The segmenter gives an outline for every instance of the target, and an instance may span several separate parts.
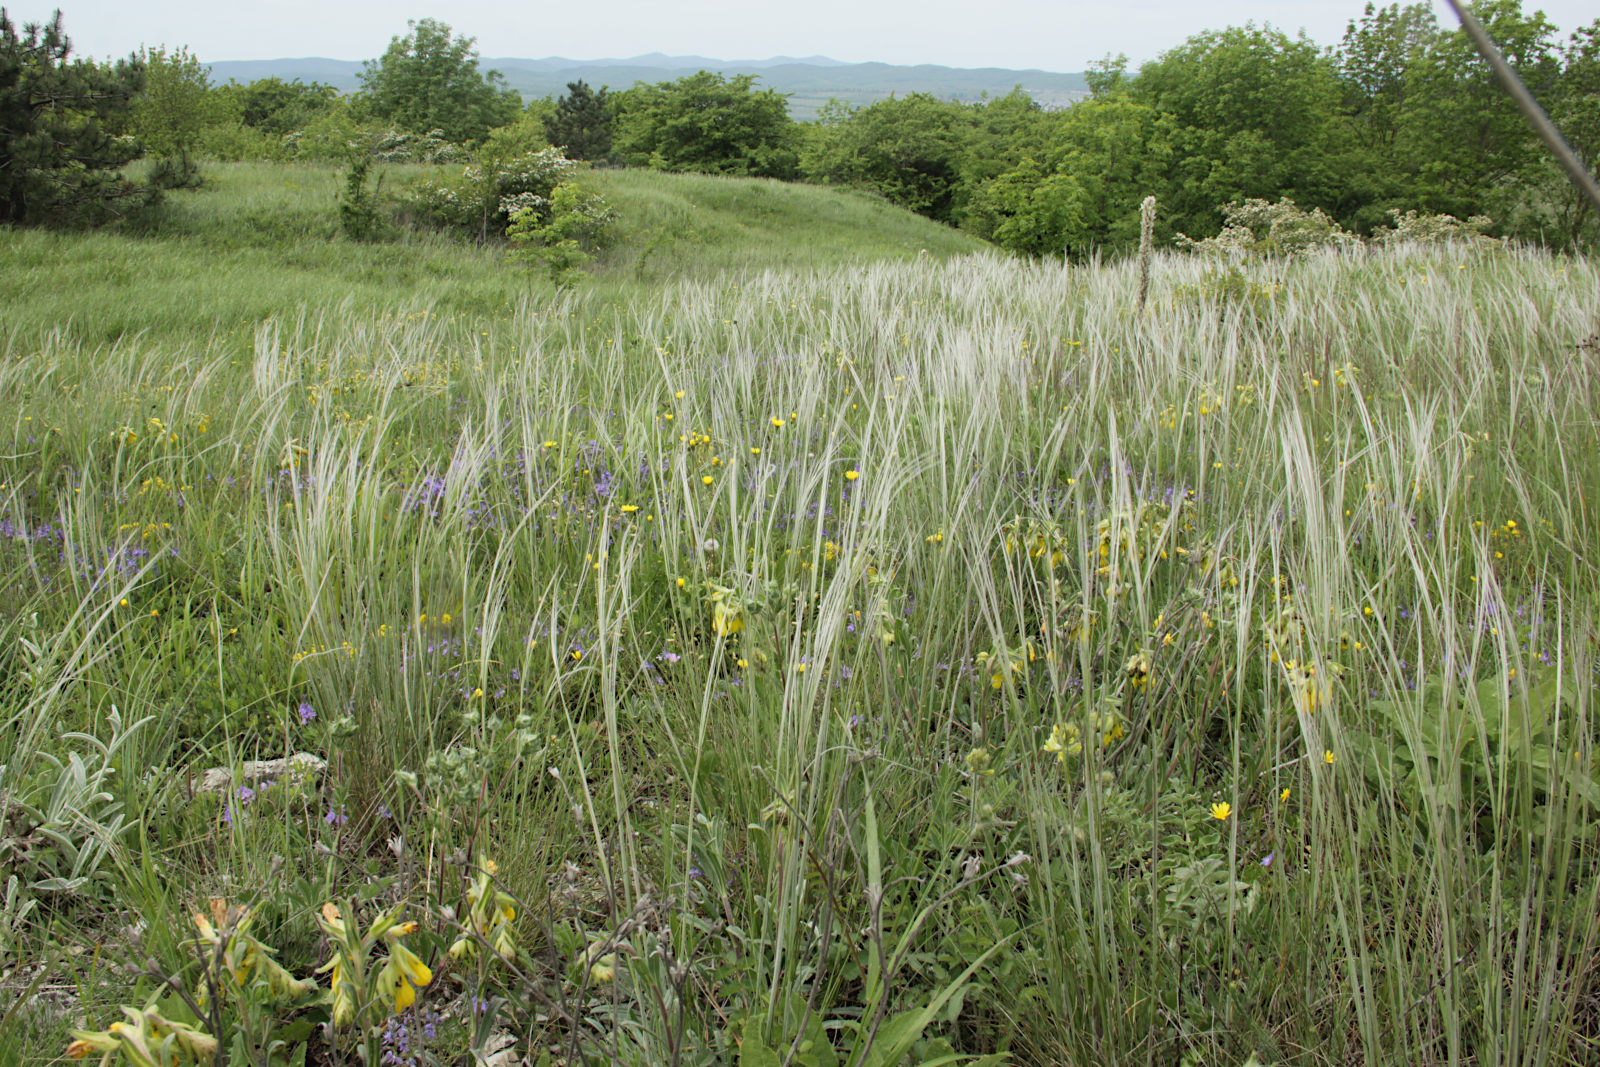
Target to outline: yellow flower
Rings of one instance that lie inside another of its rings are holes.
[[[737,609],[730,609],[723,601],[719,600],[713,604],[713,630],[719,636],[728,636],[738,632],[744,628],[744,622]]]
[[[780,428],[784,425],[786,421],[774,415],[770,420],[771,424],[774,428]]]
[[[860,471],[853,469],[845,472],[845,479],[853,481],[860,477]]]
[[[709,475],[706,475],[701,478],[702,484],[709,486],[713,484],[713,476]]]
[[[1212,817],[1218,820],[1226,820],[1233,812],[1231,805],[1227,802],[1221,802],[1211,805],[1210,812]]]
[[[1330,749],[1325,751],[1323,758],[1324,763],[1330,765],[1334,764],[1336,760],[1334,752]]]
[[[615,974],[615,955],[609,953],[600,957],[589,969],[589,979],[596,984],[604,984],[613,981]]]
[[[626,504],[621,506],[620,510],[625,513],[630,513],[639,510],[639,505]]]
[[[389,956],[380,975],[381,986],[392,991],[396,1013],[404,1010],[416,1000],[416,989],[428,985],[432,978],[432,972],[415,953],[398,941],[391,939]],[[414,929],[416,924],[406,924]]]
[[[1286,787],[1281,791],[1280,798],[1280,802],[1285,802],[1289,799],[1291,792],[1290,788]]]

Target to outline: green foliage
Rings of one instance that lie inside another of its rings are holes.
[[[123,215],[143,193],[119,172],[139,151],[136,140],[122,136],[133,101],[144,83],[144,68],[137,58],[112,65],[69,59],[71,47],[58,12],[48,25],[25,25],[21,34],[0,7],[0,160],[0,222],[16,225],[94,225]]]
[[[288,82],[275,76],[255,80],[247,85],[230,84],[219,88],[217,92],[232,99],[243,125],[280,138],[296,130],[303,129],[312,119],[336,106],[340,96],[334,87],[317,82],[303,83],[298,78]]]
[[[568,92],[556,101],[553,111],[543,118],[543,129],[550,144],[560,147],[568,158],[593,162],[604,162],[610,159],[612,152],[613,99],[605,87],[595,92],[582,79],[568,84]]]
[[[1409,699],[1374,701],[1371,729],[1353,732],[1352,739],[1363,756],[1361,769],[1373,787],[1397,794],[1417,817],[1422,832],[1445,825],[1481,848],[1490,848],[1506,823],[1532,824],[1544,831],[1550,824],[1540,815],[1551,806],[1575,805],[1585,812],[1600,812],[1600,776],[1573,758],[1570,695],[1562,693],[1553,678],[1526,690],[1504,679],[1492,678],[1462,689],[1439,680],[1428,681]],[[1563,752],[1571,766],[1562,766]]]
[[[513,214],[506,235],[513,246],[511,258],[534,265],[545,266],[556,286],[569,286],[583,267],[593,261],[595,252],[608,246],[614,239],[615,214],[601,194],[572,181],[563,181],[552,190],[548,204],[541,209],[524,207]]]
[[[1461,28],[1441,35],[1406,68],[1406,104],[1400,116],[1396,152],[1380,158],[1416,190],[1407,203],[1388,203],[1461,217],[1483,214],[1505,217],[1504,189],[1537,160],[1543,151],[1527,123]],[[1548,98],[1560,72],[1553,46],[1554,27],[1539,12],[1523,15],[1520,0],[1482,0],[1472,8],[1512,67],[1538,98]]]
[[[341,227],[346,236],[353,240],[362,241],[371,239],[376,232],[378,219],[377,193],[368,187],[370,160],[366,158],[358,158],[352,163],[338,207]]]
[[[672,171],[693,171],[741,176],[787,178],[795,176],[797,168],[798,131],[787,113],[786,97],[772,89],[756,90],[754,75],[739,75],[732,78],[703,70],[675,81],[637,85],[616,97],[618,114],[615,136],[615,148],[629,165]]]
[[[968,213],[972,226],[1009,250],[1035,255],[1062,254],[1077,258],[1099,247],[1130,247],[1137,244],[1139,229],[1138,204],[1146,194],[1165,185],[1166,164],[1173,158],[1176,131],[1169,116],[1120,94],[1092,99],[1075,105],[1054,122],[1040,158],[1029,158],[981,186]]]
[[[867,189],[919,214],[947,223],[953,219],[973,136],[971,111],[962,105],[940,101],[927,94],[915,93],[880,101],[862,109],[850,110],[840,105],[824,111],[821,130],[811,140],[800,165],[811,179]]]
[[[526,151],[515,138],[499,141],[492,138],[456,176],[439,179],[423,179],[410,190],[405,200],[421,224],[453,230],[482,242],[503,235],[515,214],[529,209],[541,218],[548,210],[552,193],[578,165],[565,157],[554,147]]]
[[[94,901],[110,873],[110,859],[129,825],[114,787],[123,749],[132,735],[150,722],[147,718],[126,727],[114,707],[108,717],[109,738],[105,741],[86,733],[69,732],[60,739],[69,746],[64,759],[47,752],[39,754],[43,765],[32,777],[19,780],[16,764],[0,764],[0,886],[0,959],[16,958],[24,933],[40,921],[35,909],[57,916],[66,915],[74,902]]]
[[[207,68],[183,46],[170,52],[164,47],[146,48],[140,58],[146,70],[145,84],[133,107],[133,129],[149,153],[159,160],[151,176],[151,183],[162,188],[188,188],[198,186],[201,180],[198,161],[193,158],[207,128],[238,118],[229,105],[233,102],[210,88]]]
[[[479,141],[492,129],[514,120],[522,108],[517,92],[505,87],[497,71],[480,75],[474,37],[455,37],[449,26],[432,18],[409,22],[407,35],[394,37],[382,58],[367,62],[361,74],[362,98],[374,117],[416,134],[438,129],[446,140],[463,145]]]
[[[1485,247],[1499,247],[1500,243],[1485,235],[1494,222],[1486,216],[1476,216],[1463,222],[1450,215],[1425,214],[1412,210],[1403,213],[1397,209],[1390,209],[1390,225],[1377,228],[1373,235],[1374,242],[1380,244],[1408,243],[1431,244],[1446,244],[1455,243]]]
[[[1165,189],[1152,189],[1174,229],[1207,232],[1217,226],[1216,205],[1250,198],[1273,199],[1283,197],[1330,208],[1337,218],[1350,198],[1351,169],[1343,165],[1344,131],[1336,110],[1340,95],[1334,64],[1308,38],[1292,39],[1277,31],[1246,27],[1199,35],[1143,67],[1129,90],[1133,98],[1171,117],[1171,177]]]

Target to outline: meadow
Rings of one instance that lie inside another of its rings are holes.
[[[1015,260],[874,200],[821,189],[676,175],[596,174],[632,230],[587,283],[566,291],[484,249],[428,237],[358,245],[338,237],[332,171],[240,164],[147,236],[0,232],[0,828],[1,1063],[125,1052],[111,1023],[167,1043],[152,1063],[633,1064],[1580,1064],[1600,1056],[1600,763],[1595,715],[1600,645],[1600,275],[1592,261],[1499,245],[1403,246],[1234,262],[1158,253],[1143,314],[1135,311],[1139,264]],[[244,763],[303,754],[326,766],[251,778]]]

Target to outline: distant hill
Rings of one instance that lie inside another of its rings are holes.
[[[1083,74],[999,68],[956,68],[934,65],[901,66],[884,63],[845,63],[820,56],[727,61],[698,56],[670,56],[654,53],[623,59],[575,60],[559,57],[538,59],[484,58],[479,62],[483,70],[498,70],[525,99],[564,94],[567,83],[581,79],[595,87],[628,88],[636,82],[669,80],[704,69],[728,75],[753,74],[761,79],[759,84],[790,95],[790,112],[798,121],[814,118],[818,109],[832,97],[862,106],[898,93],[925,92],[940,98],[970,102],[1007,93],[1019,85],[1044,107],[1063,107],[1089,94]],[[322,82],[347,92],[357,89],[361,62],[316,58],[215,62],[210,65],[214,82],[244,82],[271,76]]]

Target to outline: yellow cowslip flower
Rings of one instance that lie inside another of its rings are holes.
[[[713,632],[719,636],[729,636],[740,631],[744,628],[744,622],[738,608],[732,608],[722,600],[718,599],[713,604]]]
[[[1226,820],[1234,812],[1231,806],[1227,801],[1211,804],[1210,813],[1213,818],[1220,820]]]
[[[1080,732],[1076,724],[1065,724],[1057,723],[1052,727],[1052,731],[1042,750],[1047,754],[1054,755],[1059,763],[1064,763],[1068,755],[1076,756],[1082,752]]]
[[[416,954],[398,940],[399,934],[392,937],[386,934],[390,941],[388,958],[379,976],[380,988],[392,993],[396,1014],[410,1006],[416,999],[415,990],[430,984],[433,973]],[[415,929],[415,923],[403,924],[410,928],[409,932]]]
[[[94,1053],[112,1054],[121,1046],[119,1040],[108,1031],[93,1032],[85,1031],[73,1031],[74,1039],[64,1052],[68,1059],[83,1059]]]

